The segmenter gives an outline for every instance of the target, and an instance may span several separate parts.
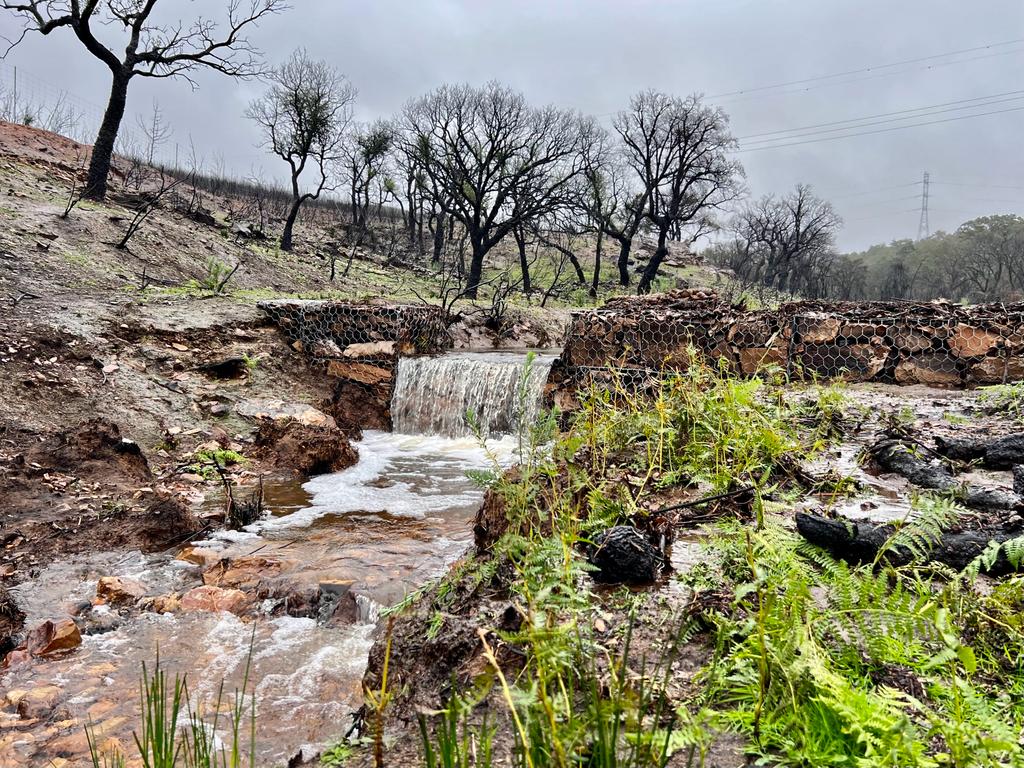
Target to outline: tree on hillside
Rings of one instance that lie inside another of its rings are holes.
[[[291,201],[280,241],[281,250],[292,250],[294,225],[302,205],[309,200],[316,200],[327,187],[333,166],[340,158],[340,151],[346,129],[351,119],[351,107],[356,95],[356,89],[326,62],[312,60],[300,49],[269,75],[271,86],[267,93],[252,102],[246,114],[262,128],[267,147],[289,165]],[[301,182],[304,171],[311,165],[314,170],[314,182],[303,192]]]
[[[561,204],[564,194],[582,169],[580,146],[590,123],[577,114],[552,107],[532,108],[521,94],[494,82],[480,88],[464,85],[445,85],[408,105],[403,116],[426,181],[425,186],[439,207],[462,224],[470,240],[471,257],[465,295],[473,299],[478,295],[486,254],[508,234]]]
[[[747,206],[732,223],[734,236],[733,269],[742,278],[760,283],[784,293],[804,293],[812,297],[828,292],[823,286],[834,261],[832,257],[836,234],[842,222],[829,203],[815,196],[808,185],[798,185],[793,193],[781,198],[769,195]]]
[[[350,201],[352,209],[352,223],[361,230],[366,232],[371,200],[371,187],[385,183],[384,169],[396,139],[394,127],[386,121],[379,120],[369,125],[355,127],[346,139],[345,150],[346,171],[350,186]]]
[[[657,234],[657,249],[643,272],[638,288],[639,293],[648,293],[667,252],[669,235],[687,233],[691,242],[713,227],[712,214],[741,193],[742,167],[727,155],[736,145],[728,129],[728,119],[722,110],[706,106],[695,96],[682,99],[653,91],[647,91],[634,96],[628,110],[616,118],[616,129],[624,143],[626,160],[640,181],[640,189],[646,190],[646,217]]]
[[[92,199],[104,199],[114,148],[126,108],[129,84],[134,77],[183,78],[196,87],[191,75],[198,69],[210,69],[234,77],[249,77],[261,73],[260,56],[244,34],[264,17],[286,8],[285,0],[227,0],[226,18],[222,24],[198,14],[192,21],[163,22],[154,17],[158,0],[0,0],[0,7],[21,16],[25,26],[15,45],[31,30],[46,35],[67,26],[89,53],[108,67],[112,75],[111,89],[107,107],[94,144],[84,195]],[[124,39],[115,45],[104,42],[108,30],[120,30]]]

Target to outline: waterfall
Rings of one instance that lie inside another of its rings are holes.
[[[525,383],[525,399],[520,405],[519,391],[527,355],[508,353],[455,353],[437,357],[408,357],[399,360],[391,410],[394,431],[409,434],[432,434],[454,437],[472,434],[466,416],[471,409],[484,434],[488,436],[515,432],[521,416],[529,423],[536,419],[540,409],[543,391],[554,356],[536,355]]]

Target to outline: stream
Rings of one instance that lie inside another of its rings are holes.
[[[344,588],[356,596],[356,622],[329,626],[319,619],[281,615],[279,601],[267,599],[256,605],[257,620],[215,611],[162,613],[128,610],[122,615],[108,605],[90,605],[99,578],[114,575],[143,584],[147,597],[181,592],[202,583],[202,567],[176,558],[176,552],[152,555],[114,550],[51,564],[13,590],[27,617],[26,626],[75,614],[83,632],[83,644],[71,653],[0,673],[0,690],[58,688],[68,718],[57,723],[24,730],[11,765],[47,765],[55,756],[71,759],[70,765],[88,764],[84,724],[92,721],[103,740],[113,736],[127,749],[138,726],[138,685],[143,662],[151,668],[159,651],[161,665],[169,674],[186,673],[193,702],[212,707],[222,680],[229,695],[240,685],[250,655],[257,704],[259,764],[281,765],[301,749],[309,756],[345,733],[362,701],[361,681],[379,612],[446,571],[471,543],[470,521],[484,494],[466,472],[512,463],[514,440],[504,433],[515,426],[514,408],[525,356],[498,353],[428,358],[403,367],[395,395],[396,422],[421,434],[366,432],[358,443],[359,463],[341,472],[315,477],[304,483],[277,483],[266,486],[267,517],[241,532],[220,531],[192,545],[215,562],[219,558],[256,560],[262,568],[257,574],[295,594]],[[551,359],[548,355],[536,362],[527,382],[527,414],[536,411]],[[494,435],[483,448],[462,417],[468,407],[476,408],[484,432]]]

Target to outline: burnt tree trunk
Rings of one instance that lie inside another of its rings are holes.
[[[520,265],[522,280],[523,293],[529,295],[532,289],[527,251],[525,234],[520,229],[516,229],[513,233],[518,248]]]
[[[483,263],[487,250],[483,241],[479,236],[471,236],[471,244],[472,250],[468,281],[464,296],[470,299],[477,299],[479,287],[482,277]]]
[[[432,264],[436,266],[440,264],[445,242],[445,222],[443,214],[437,214],[434,218],[433,243]]]
[[[293,230],[302,202],[302,196],[294,198],[289,210],[282,233],[280,244],[281,251],[291,251],[293,247]]]
[[[629,258],[631,252],[632,238],[626,237],[619,238],[620,248],[617,264],[618,268],[620,285],[625,286],[630,285]]]
[[[597,298],[600,279],[603,248],[603,232],[599,229],[597,233],[595,251],[595,259],[591,286],[589,294],[591,298]]]
[[[127,93],[131,76],[122,72],[114,72],[108,104],[93,148],[83,197],[94,200],[103,200],[107,193],[107,186],[114,150],[122,120],[126,111]]]
[[[650,292],[654,280],[662,262],[668,253],[667,240],[668,228],[662,225],[659,232],[657,249],[644,270],[637,289],[637,294],[646,294]]]

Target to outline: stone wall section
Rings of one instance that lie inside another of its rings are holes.
[[[308,356],[312,363],[321,367],[334,383],[332,400],[325,407],[342,427],[351,429],[391,429],[390,405],[398,359],[403,356],[440,353],[451,348],[452,340],[440,309],[421,305],[398,305],[385,303],[307,300],[273,300],[257,304],[283,332],[292,348]]]
[[[574,313],[565,348],[553,371],[550,385],[552,389],[571,388],[590,372],[611,367],[627,373],[685,369],[690,363],[691,349],[703,360],[715,362],[743,375],[751,375],[767,366],[775,366],[794,379],[836,379],[956,388],[1024,381],[1024,304],[959,305],[946,302],[791,302],[775,310],[747,310],[720,302],[711,291],[680,291],[649,298],[625,297],[609,301],[603,308]]]

